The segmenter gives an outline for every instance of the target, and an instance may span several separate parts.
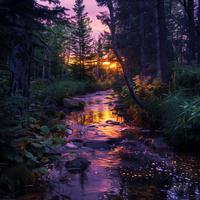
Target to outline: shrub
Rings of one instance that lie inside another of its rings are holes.
[[[164,85],[157,79],[152,79],[151,77],[147,77],[142,79],[138,76],[133,79],[137,95],[139,95],[145,106],[145,110],[142,110],[137,107],[132,99],[129,95],[129,93],[126,87],[123,87],[120,92],[120,97],[126,104],[130,105],[128,113],[131,118],[135,124],[143,127],[154,128],[161,128],[167,137],[176,145],[190,144],[192,143],[197,145],[200,141],[200,97],[200,69],[190,67],[186,68],[175,68],[175,75],[173,79],[173,83],[176,89],[168,93],[168,88]]]
[[[162,94],[168,90],[165,89],[167,89],[165,85],[157,78],[153,78],[150,76],[140,78],[140,76],[135,76],[133,79],[133,83],[134,83],[137,95],[143,100],[145,101],[145,100],[153,97],[154,98],[159,98]]]
[[[83,94],[87,92],[94,91],[97,87],[97,85],[89,82],[84,81],[72,80],[61,80],[63,81],[58,81],[51,83],[41,84],[35,83],[35,84],[32,88],[33,92],[33,96],[32,97],[41,101],[48,100],[54,101],[58,104],[56,105],[61,105],[63,104],[63,100],[65,97],[72,96],[79,94]]]
[[[159,79],[154,78],[150,77],[144,77],[141,80],[139,76],[134,76],[133,80],[135,87],[135,91],[142,101],[146,109],[142,110],[136,106],[133,100],[130,96],[127,87],[122,87],[120,94],[121,99],[127,104],[130,105],[128,113],[130,117],[134,122],[135,125],[140,126],[151,128],[159,127],[158,126],[161,115],[160,109],[160,105],[162,101],[163,95],[167,90],[166,86],[161,83]]]
[[[174,94],[167,97],[163,102],[162,106],[163,106],[162,110],[163,116],[163,127],[164,131],[170,138],[174,139],[178,139],[181,144],[181,142],[192,141],[199,142],[200,140],[200,132],[199,134],[200,126],[200,98],[199,96],[195,96],[189,99],[185,97],[183,96],[185,95],[178,93],[180,94]]]
[[[173,87],[177,90],[182,90],[188,94],[195,95],[199,95],[200,93],[200,68],[198,67],[184,66],[186,67],[179,67],[174,69],[173,76],[173,82],[174,86]]]

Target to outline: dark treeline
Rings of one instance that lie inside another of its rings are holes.
[[[167,76],[169,72],[168,67],[170,62],[175,61],[181,64],[199,64],[199,49],[198,45],[199,35],[199,26],[200,22],[199,15],[200,17],[199,1],[174,0],[152,1],[129,1],[111,0],[105,1],[97,0],[99,6],[107,6],[109,10],[109,13],[102,13],[99,17],[103,23],[107,24],[114,35],[112,39],[116,38],[117,45],[121,56],[127,58],[127,65],[139,66],[140,73],[141,72],[145,71],[145,67],[154,67],[154,74],[164,80],[167,80]]]
[[[142,112],[135,108],[132,113],[136,120],[138,112],[141,114],[140,124],[145,125],[150,124],[154,127],[161,127],[174,143],[178,143],[183,148],[185,143],[189,143],[189,140],[199,142],[199,138],[197,133],[199,130],[199,103],[198,105],[200,90],[199,85],[200,77],[199,62],[200,44],[199,40],[200,36],[200,1],[188,0],[154,0],[150,1],[144,0],[97,0],[99,7],[106,7],[107,11],[101,13],[98,17],[110,30],[110,38],[112,45],[113,51],[124,72],[124,76],[128,90],[122,91],[123,97],[125,92],[131,96],[134,101],[142,110]]]
[[[96,62],[97,49],[95,46],[95,42],[92,37],[92,31],[90,25],[91,21],[86,12],[84,4],[82,0],[76,0],[73,8],[75,15],[70,17],[67,13],[67,9],[60,6],[60,2],[56,0],[42,2],[50,3],[50,7],[39,3],[33,0],[31,1],[25,0],[18,3],[14,0],[2,1],[0,3],[1,15],[2,19],[0,23],[0,38],[1,44],[0,48],[1,52],[0,60],[1,70],[4,70],[8,72],[10,77],[10,88],[9,92],[12,96],[18,94],[26,97],[30,96],[30,81],[41,79],[45,80],[62,79],[69,70],[74,70],[77,77],[81,79],[85,79],[84,72],[88,66],[95,66],[92,61]],[[69,69],[69,65],[74,65],[74,68]],[[101,52],[105,47],[101,46]]]
[[[199,64],[199,47],[198,43],[200,35],[199,32],[200,17],[199,1],[174,0],[150,1],[141,0],[131,1],[110,0],[106,1],[97,0],[99,6],[105,6],[109,8],[109,13],[102,13],[99,17],[102,21],[110,27],[113,44],[113,48],[119,60],[123,57],[125,57],[127,62],[122,64],[127,66],[125,67],[130,75],[132,70],[137,68],[140,72],[142,74],[148,73],[158,77],[166,82],[169,80],[170,66],[173,62],[181,64]]]
[[[64,21],[64,15],[65,9],[56,4],[60,3],[57,1],[48,2],[55,4],[54,8],[51,9],[45,6],[40,5],[35,1],[32,0],[28,1],[23,1],[17,2],[13,0],[9,1],[1,1],[0,7],[1,11],[1,17],[2,19],[0,23],[1,30],[0,34],[1,42],[1,60],[1,67],[6,67],[7,66],[10,72],[10,93],[15,94],[19,92],[24,96],[29,96],[30,77],[35,55],[35,48],[39,45],[45,44],[42,38],[42,31],[44,31],[45,22],[50,23],[57,21]]]

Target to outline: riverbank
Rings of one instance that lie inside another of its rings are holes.
[[[64,144],[64,138],[67,126],[62,121],[65,117],[68,114],[74,109],[82,109],[84,105],[80,101],[80,104],[76,102],[74,103],[70,97],[78,94],[85,94],[83,93],[94,91],[100,89],[97,85],[92,83],[74,80],[65,80],[67,81],[47,82],[39,81],[32,83],[31,96],[28,102],[20,97],[4,98],[1,104],[1,119],[0,157],[1,162],[0,167],[0,192],[1,196],[5,196],[9,195],[9,199],[32,190],[35,185],[40,185],[39,181],[41,177],[48,172],[48,171],[45,165],[59,159],[60,153],[54,150],[56,146]],[[27,112],[22,112],[29,102],[29,108]]]
[[[72,131],[66,139],[65,145],[59,149],[62,155],[60,159],[55,163],[47,164],[48,172],[47,180],[50,182],[45,189],[39,194],[41,198],[50,200],[62,198],[73,200],[92,200],[96,199],[107,200],[111,200],[118,199],[123,200],[142,199],[146,200],[153,199],[183,199],[200,198],[199,190],[200,186],[199,170],[200,166],[199,157],[175,153],[169,149],[157,150],[145,143],[141,136],[150,138],[149,133],[131,126],[127,122],[124,117],[116,108],[122,107],[118,99],[117,95],[110,90],[89,94],[84,96],[76,97],[80,100],[85,102],[85,106],[84,110],[71,112],[63,121],[68,128]],[[72,170],[70,163],[79,158],[86,159],[90,164],[81,172],[76,170]]]
[[[162,133],[162,135],[168,139],[169,143],[175,147],[177,151],[182,151],[187,152],[198,153],[200,149],[199,150],[200,139],[199,135],[200,127],[200,109],[199,84],[196,84],[199,82],[200,72],[198,67],[193,67],[189,66],[185,67],[181,66],[173,69],[172,73],[172,77],[168,84],[162,82],[157,78],[149,76],[144,77],[136,76],[133,79],[134,86],[136,94],[140,99],[145,109],[140,109],[135,103],[129,94],[127,87],[123,87],[116,85],[116,90],[120,97],[120,98],[129,108],[128,112],[129,118],[136,126],[143,127],[153,130],[159,129]]]

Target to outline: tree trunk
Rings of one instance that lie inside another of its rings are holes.
[[[11,75],[11,86],[10,91],[11,95],[20,95],[24,97],[29,97],[30,79],[30,70],[32,62],[33,51],[32,46],[32,40],[31,23],[21,18],[17,18],[15,22],[16,26],[16,33],[20,39],[19,40],[17,44],[13,44],[11,50],[8,55],[8,65],[10,69]],[[24,25],[24,28],[20,28],[21,26],[23,27]]]
[[[140,29],[139,27],[140,31],[140,72],[142,75],[143,70],[144,72],[145,64],[145,51],[144,47],[145,39],[144,21],[144,14],[145,2],[144,0],[140,0],[139,3],[139,10],[140,18],[139,16],[140,20]]]
[[[156,20],[158,24],[157,23],[158,29],[157,47],[158,55],[158,68],[159,72],[158,72],[162,80],[162,81],[167,82],[168,80],[168,64],[167,47],[167,33],[166,22],[165,9],[164,0],[157,0],[157,12],[156,10],[157,16],[157,20]]]
[[[195,48],[196,44],[195,39],[196,31],[195,33],[195,28],[194,11],[194,0],[188,0],[188,13],[189,17],[187,18],[189,18],[188,23],[188,40],[189,38],[188,45],[188,64],[191,64],[195,59]]]
[[[125,81],[127,85],[129,92],[131,96],[135,102],[140,108],[144,108],[144,106],[141,101],[136,94],[134,90],[133,84],[132,81],[129,76],[127,72],[127,65],[126,67],[125,63],[118,50],[117,44],[116,31],[116,23],[114,13],[114,9],[113,2],[114,1],[110,0],[108,2],[108,7],[110,15],[110,26],[109,26],[111,34],[112,40],[112,45],[114,53],[118,61],[122,68],[124,76]]]
[[[200,0],[198,0],[198,28],[197,26],[198,30],[198,43],[197,52],[198,60],[198,64],[200,64]]]
[[[159,19],[158,10],[156,4],[157,6],[157,0],[155,2],[156,6],[155,4],[155,33],[156,39],[155,37],[156,41],[156,61],[157,73],[157,77],[161,79],[162,81],[162,70],[160,53],[160,41],[159,26]]]
[[[8,58],[8,64],[10,68],[11,74],[11,94],[16,95],[21,95],[25,97],[29,97],[30,77],[30,71],[31,59],[27,57],[32,56],[27,54],[31,54],[30,50],[30,46],[28,50],[24,45],[19,44],[14,47],[13,48]]]

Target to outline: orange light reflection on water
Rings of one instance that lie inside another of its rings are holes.
[[[111,120],[119,122],[123,122],[123,118],[121,117],[119,117],[112,112],[112,111],[106,109],[101,111],[97,110],[90,110],[86,112],[80,113],[78,112],[77,114],[76,112],[72,113],[71,114],[69,119],[72,120],[76,119],[76,123],[77,122],[82,125],[87,125],[96,124],[108,121],[109,120]]]

